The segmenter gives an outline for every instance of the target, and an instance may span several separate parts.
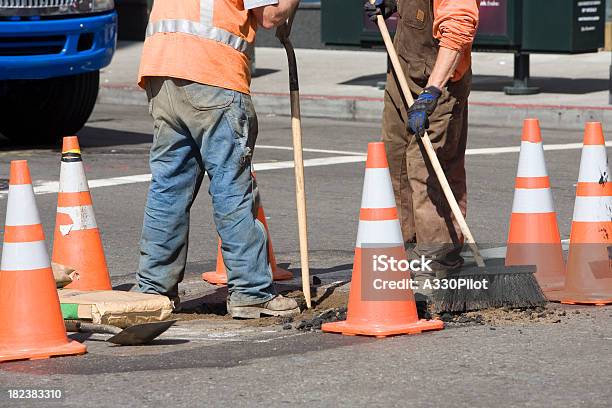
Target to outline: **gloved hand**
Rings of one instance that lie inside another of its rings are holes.
[[[378,15],[382,15],[384,19],[391,17],[397,10],[397,0],[376,0],[374,5],[367,1],[364,5],[364,9],[371,21],[376,22]]]
[[[442,91],[434,86],[430,86],[425,88],[408,111],[408,129],[410,133],[418,136],[423,137],[429,125],[429,121],[428,117],[432,114],[436,107],[438,100],[441,95]]]

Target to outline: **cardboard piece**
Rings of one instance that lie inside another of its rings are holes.
[[[165,296],[135,292],[115,291],[83,291],[68,289],[60,289],[58,293],[65,319],[76,317],[80,320],[86,320],[96,324],[107,324],[122,328],[125,328],[136,324],[161,321],[167,319],[173,310],[171,301]]]
[[[72,279],[75,270],[66,266],[52,262],[51,264],[53,273],[57,288],[62,288],[73,282]]]

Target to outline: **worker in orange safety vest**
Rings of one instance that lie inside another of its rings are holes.
[[[154,120],[154,138],[150,154],[152,179],[145,209],[137,279],[140,292],[166,295],[178,305],[178,285],[183,279],[187,256],[190,210],[206,173],[210,180],[209,192],[212,198],[214,220],[222,244],[221,249],[228,276],[228,311],[233,317],[256,318],[264,315],[285,316],[300,312],[296,301],[274,293],[272,274],[267,252],[267,235],[264,226],[256,219],[258,200],[256,184],[251,174],[251,162],[258,131],[256,115],[250,95],[250,74],[248,52],[253,47],[258,26],[268,29],[282,25],[298,5],[299,0],[155,0],[148,24],[139,73],[139,85],[146,90],[151,114]]]

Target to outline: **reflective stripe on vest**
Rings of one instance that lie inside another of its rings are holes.
[[[196,36],[225,44],[243,53],[247,51],[249,44],[245,39],[228,31],[213,26],[213,20],[214,0],[200,0],[200,22],[181,19],[166,19],[150,22],[147,27],[146,36],[149,37],[157,33],[182,33]]]

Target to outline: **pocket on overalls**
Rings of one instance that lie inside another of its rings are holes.
[[[429,21],[430,5],[431,0],[412,0],[408,1],[398,1],[398,12],[401,17],[400,24],[404,24],[412,28],[420,30],[425,30],[426,22]]]
[[[405,71],[409,81],[411,81],[419,88],[412,91],[419,94],[426,86],[429,78],[427,63],[423,60],[415,59],[409,61],[405,58],[403,54],[400,54],[399,57],[405,67]]]
[[[208,110],[219,109],[227,107],[234,101],[235,92],[228,89],[212,86],[202,84],[184,80],[175,80],[178,86],[183,89],[187,102],[194,108],[198,110]]]

